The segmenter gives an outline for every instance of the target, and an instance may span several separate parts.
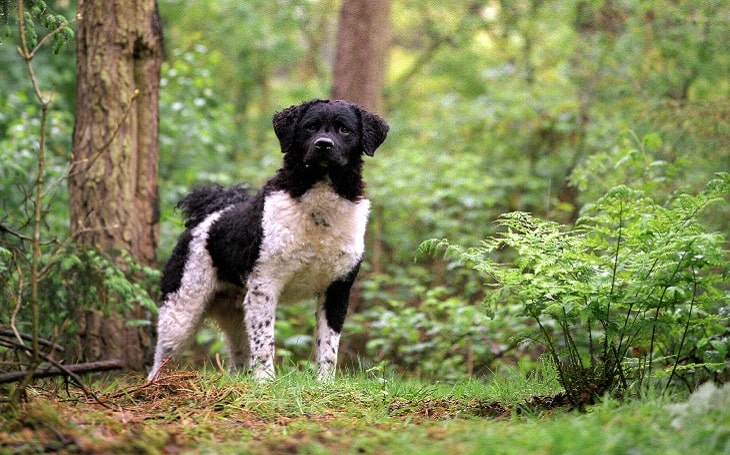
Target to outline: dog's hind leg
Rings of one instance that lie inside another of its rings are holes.
[[[156,378],[163,363],[182,349],[194,335],[203,317],[207,306],[215,294],[218,286],[218,281],[212,259],[206,247],[209,228],[220,216],[220,212],[209,216],[191,230],[187,231],[181,235],[170,259],[164,268],[161,284],[164,293],[158,316],[158,337],[153,366],[147,380],[151,381]]]
[[[163,363],[168,359],[181,351],[194,336],[204,316],[205,311],[216,291],[216,281],[214,270],[207,259],[201,260],[201,254],[196,254],[187,259],[189,263],[196,264],[196,267],[189,267],[183,274],[179,288],[175,291],[166,295],[160,307],[158,317],[158,336],[153,367],[148,377],[149,382],[156,378]]]
[[[248,338],[245,329],[243,312],[240,292],[226,294],[223,296],[216,296],[216,301],[210,305],[209,316],[216,321],[219,328],[223,331],[226,338],[226,343],[230,358],[229,372],[244,371],[248,370],[250,351]]]
[[[166,300],[159,310],[158,319],[158,336],[153,366],[148,377],[149,382],[156,378],[163,363],[181,351],[191,340],[200,324],[206,305],[205,296],[197,297],[192,301],[176,295]]]
[[[249,367],[250,353],[248,337],[244,329],[244,314],[242,310],[238,310],[234,313],[231,313],[229,318],[225,321],[220,321],[219,325],[224,332],[226,338],[226,342],[230,357],[229,373],[233,373],[241,371],[247,371]]]

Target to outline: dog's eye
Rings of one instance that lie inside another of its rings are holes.
[[[316,123],[313,123],[305,125],[305,129],[309,131],[315,131],[319,128],[318,127]]]
[[[339,132],[343,134],[348,134],[350,133],[350,129],[344,126],[340,126],[339,128]]]

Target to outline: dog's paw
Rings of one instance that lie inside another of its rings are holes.
[[[269,366],[265,365],[260,365],[252,370],[252,377],[255,381],[259,383],[263,383],[271,381],[275,378],[275,375],[273,365]]]

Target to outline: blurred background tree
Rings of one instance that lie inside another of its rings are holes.
[[[511,307],[489,320],[479,306],[483,293],[478,279],[441,261],[426,259],[413,263],[413,253],[423,239],[447,237],[454,243],[473,245],[496,231],[494,220],[505,211],[522,210],[563,223],[572,223],[583,209],[619,182],[645,190],[659,202],[677,192],[701,188],[716,171],[730,169],[730,5],[721,1],[537,0],[448,2],[399,0],[390,2],[387,53],[382,93],[382,114],[393,126],[387,142],[366,168],[369,195],[373,202],[366,257],[343,341],[343,361],[368,366],[385,360],[395,370],[436,377],[485,374],[540,353],[541,347],[523,340],[528,328]],[[279,166],[280,156],[270,124],[271,113],[307,98],[335,95],[338,47],[344,44],[337,27],[352,0],[222,1],[202,0],[186,2],[159,0],[159,10],[166,30],[160,94],[160,262],[168,258],[181,223],[171,208],[191,185],[204,181],[261,183]],[[9,35],[0,48],[0,188],[3,224],[22,226],[22,188],[31,165],[28,94]],[[41,72],[55,82],[57,126],[50,145],[59,164],[68,156],[75,75],[72,52],[63,50],[64,58],[43,63]],[[294,335],[309,332],[313,323],[310,308],[280,308],[279,358],[305,361],[310,350]],[[67,194],[60,194],[49,209],[48,226],[54,233],[67,230]],[[728,207],[716,207],[704,220],[713,228],[728,234]],[[347,64],[363,70],[376,68],[377,55]],[[53,7],[75,15],[75,4],[59,1]],[[383,38],[385,28],[373,26],[359,31]]]
[[[374,112],[382,112],[384,107],[383,94],[383,87],[385,76],[385,68],[390,41],[390,0],[343,0],[338,26],[336,50],[333,66],[333,76],[332,99],[346,99]]]

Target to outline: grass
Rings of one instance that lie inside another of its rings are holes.
[[[226,453],[393,454],[491,453],[496,454],[553,453],[560,454],[627,453],[654,454],[730,453],[730,386],[725,394],[704,398],[704,403],[726,402],[710,407],[694,404],[670,412],[664,400],[648,399],[621,404],[608,400],[581,413],[565,408],[556,380],[549,375],[507,375],[489,383],[470,380],[455,384],[431,384],[368,372],[342,375],[331,384],[319,384],[310,372],[282,371],[274,382],[258,385],[245,378],[209,372],[175,372],[146,387],[141,376],[128,376],[118,379],[98,379],[91,385],[106,407],[63,387],[60,381],[39,381],[20,410],[4,409],[0,415],[0,453],[39,453],[51,451],[66,453]]]

